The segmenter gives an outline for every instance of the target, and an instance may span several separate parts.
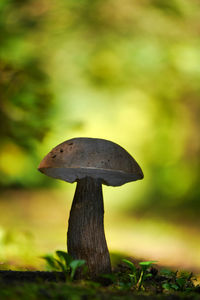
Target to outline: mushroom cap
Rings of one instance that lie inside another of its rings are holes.
[[[111,186],[119,186],[131,181],[135,181],[144,178],[143,173],[139,165],[127,151],[117,144],[107,140],[95,138],[73,138],[60,144],[51,150],[44,158],[39,165],[38,170],[48,176],[66,181],[72,183],[85,177],[91,177],[97,179],[101,179],[103,184]]]

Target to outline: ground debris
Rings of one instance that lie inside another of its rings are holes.
[[[50,282],[65,281],[65,278],[62,272],[58,272],[40,271],[22,271],[2,270],[4,271],[0,271],[0,281],[3,282],[13,282],[17,281],[28,282],[49,281]]]

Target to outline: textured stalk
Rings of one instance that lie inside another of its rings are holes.
[[[94,278],[103,273],[111,273],[111,264],[104,231],[104,210],[102,189],[102,185],[100,180],[87,177],[77,181],[77,185],[71,209],[70,214],[67,238],[68,253],[75,259],[84,259],[88,267],[89,275]]]

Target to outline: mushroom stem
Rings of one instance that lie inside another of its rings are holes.
[[[111,267],[110,258],[105,237],[104,228],[104,210],[102,188],[101,180],[87,177],[77,181],[77,185],[71,209],[70,213],[67,239],[68,253],[75,259],[84,259],[88,267],[89,275],[94,278],[103,273],[111,273]]]

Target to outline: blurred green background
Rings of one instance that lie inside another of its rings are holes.
[[[43,268],[43,263],[39,256],[45,253],[66,248],[66,234],[68,217],[75,186],[48,178],[37,171],[37,167],[40,161],[53,147],[67,139],[80,136],[104,138],[120,144],[138,161],[144,172],[144,180],[127,184],[117,188],[104,186],[105,214],[105,229],[109,248],[113,252],[121,252],[136,258],[156,260],[161,264],[200,271],[200,237],[199,233],[200,193],[199,177],[200,161],[200,22],[200,3],[196,0],[95,0],[91,1],[53,0],[0,0],[0,7],[0,149],[0,263],[2,268]]]

